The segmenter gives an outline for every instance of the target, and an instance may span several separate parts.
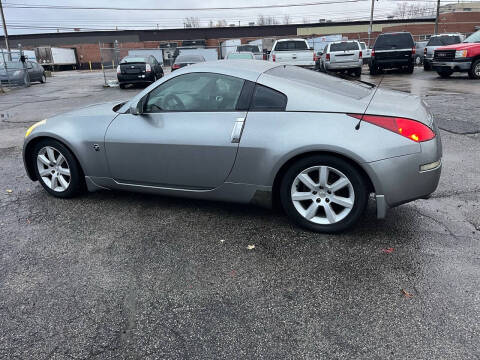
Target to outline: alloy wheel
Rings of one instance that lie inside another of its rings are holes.
[[[304,170],[295,177],[291,187],[291,199],[295,208],[301,216],[307,220],[316,224],[326,225],[338,223],[346,217],[351,211],[354,205],[355,199],[355,195],[352,183],[341,171],[329,166],[313,166]]]
[[[475,67],[474,70],[475,75],[479,78],[480,78],[480,62],[478,62]]]
[[[71,179],[70,167],[67,160],[58,149],[51,146],[46,146],[41,148],[37,156],[37,164],[38,172],[45,185],[56,192],[62,192],[68,189],[70,185]]]

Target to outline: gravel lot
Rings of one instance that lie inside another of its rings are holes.
[[[443,171],[438,190],[429,200],[419,200],[391,210],[384,221],[376,220],[373,203],[359,226],[349,233],[336,236],[314,234],[292,226],[283,214],[248,206],[116,192],[100,192],[69,200],[55,199],[26,177],[20,151],[25,129],[34,122],[57,113],[93,103],[130,98],[141,89],[102,88],[103,78],[100,72],[58,72],[45,83],[0,95],[0,359],[85,359],[89,358],[206,359],[262,358],[269,359],[479,359],[480,347],[480,83],[461,75],[446,80],[438,78],[435,73],[416,69],[413,75],[391,73],[384,75],[381,86],[419,94],[430,104],[440,124],[444,148]],[[382,76],[372,78],[365,73],[362,80],[380,82]]]

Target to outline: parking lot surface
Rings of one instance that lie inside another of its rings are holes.
[[[243,358],[288,359],[478,359],[480,355],[480,167],[480,83],[462,75],[440,80],[435,73],[416,69],[413,75],[391,73],[370,77],[365,70],[361,80],[377,82],[383,87],[420,94],[431,107],[440,125],[444,149],[443,172],[438,189],[429,200],[419,200],[391,210],[385,220],[376,220],[373,202],[357,228],[341,235],[325,235],[308,232],[291,225],[282,213],[249,206],[105,191],[67,200],[55,199],[26,177],[20,150],[26,128],[35,121],[85,105],[130,98],[141,89],[104,88],[100,72],[58,72],[45,83],[14,90],[0,97],[0,359],[115,359],[122,358],[171,359],[234,359]]]

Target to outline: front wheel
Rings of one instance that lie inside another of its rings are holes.
[[[45,83],[47,81],[46,78],[45,73],[43,73],[40,81],[41,83]]]
[[[329,155],[316,155],[299,160],[288,169],[283,178],[280,187],[280,197],[282,205],[288,217],[297,224],[309,230],[325,233],[337,233],[345,230],[353,226],[364,212],[369,197],[365,180],[360,172],[348,162],[340,158]]]
[[[478,60],[474,61],[469,72],[469,77],[472,79],[480,79],[480,59],[476,59]]]
[[[81,193],[85,186],[85,180],[79,164],[70,150],[61,143],[52,139],[44,139],[35,144],[32,154],[33,158],[31,159],[37,178],[46,191],[53,196],[63,198],[69,198]]]

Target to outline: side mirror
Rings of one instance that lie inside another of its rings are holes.
[[[143,113],[144,103],[144,98],[143,98],[138,101],[139,102],[133,103],[131,104],[129,110],[130,114],[135,115],[140,115]]]

